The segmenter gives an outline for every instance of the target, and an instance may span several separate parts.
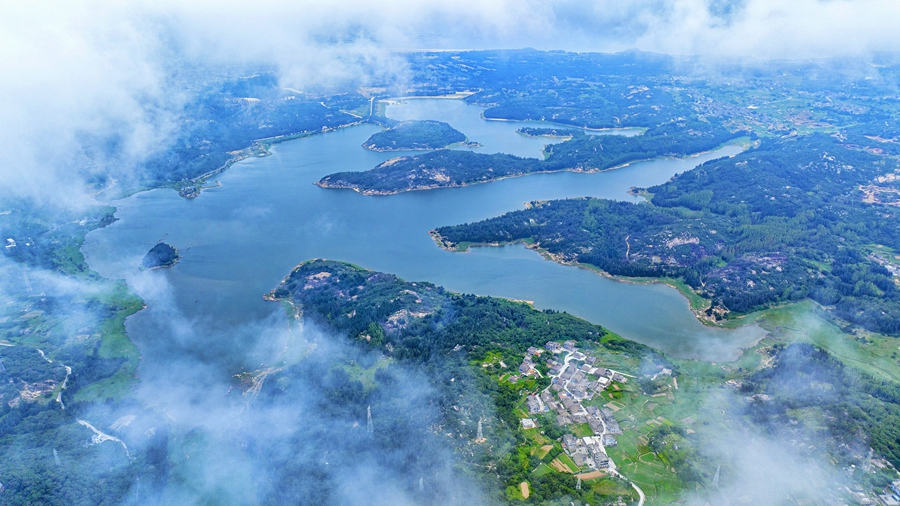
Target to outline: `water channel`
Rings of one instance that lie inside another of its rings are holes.
[[[246,159],[216,177],[222,186],[204,191],[200,197],[187,201],[171,190],[146,191],[116,202],[118,222],[88,234],[83,250],[91,267],[107,277],[127,279],[149,306],[127,320],[129,336],[141,347],[145,362],[177,350],[232,367],[258,366],[251,351],[265,343],[268,325],[281,325],[284,317],[279,306],[261,299],[302,260],[324,258],[348,261],[370,269],[392,273],[412,281],[429,281],[454,291],[529,300],[537,307],[565,310],[677,357],[722,361],[736,358],[741,349],[758,340],[765,332],[756,325],[728,331],[704,326],[692,315],[686,299],[669,286],[616,282],[584,269],[556,264],[521,246],[477,248],[467,253],[450,253],[437,248],[426,232],[438,226],[482,220],[524,207],[526,201],[584,196],[637,201],[626,190],[658,184],[709,159],[737,154],[740,149],[732,146],[691,158],[640,162],[617,170],[593,174],[564,173],[542,174],[461,188],[411,192],[387,197],[366,197],[349,190],[326,190],[311,184],[331,172],[369,169],[399,153],[373,153],[360,146],[379,127],[362,125],[275,145],[270,157]],[[446,121],[482,145],[477,152],[502,152],[537,158],[548,139],[523,137],[515,130],[531,123],[483,121],[480,108],[456,100],[419,99],[390,104],[386,114],[395,119],[435,119]],[[140,258],[160,239],[180,249],[183,259],[171,269],[139,272]],[[608,133],[635,135],[636,131],[628,130]]]

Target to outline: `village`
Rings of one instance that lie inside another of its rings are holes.
[[[518,371],[522,376],[543,376],[536,366],[536,358],[546,353],[553,354],[545,360],[551,384],[538,394],[530,394],[526,400],[528,410],[531,415],[554,413],[557,426],[574,429],[562,437],[562,446],[565,453],[578,468],[615,473],[615,465],[608,456],[605,448],[617,445],[616,435],[623,433],[613,415],[613,410],[607,407],[585,406],[581,402],[590,400],[605,390],[616,383],[627,383],[628,375],[611,369],[595,366],[596,358],[579,351],[574,340],[561,343],[550,341],[541,349],[530,346]],[[537,428],[537,423],[534,418],[526,418],[521,421],[523,429]],[[587,424],[589,431],[573,430]],[[517,377],[512,377],[511,381],[517,381]]]

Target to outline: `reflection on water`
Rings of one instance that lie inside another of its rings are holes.
[[[451,290],[534,301],[537,307],[564,310],[603,325],[624,336],[680,357],[700,357],[716,360],[734,359],[741,349],[760,338],[764,331],[754,326],[731,331],[703,327],[690,311],[686,300],[668,286],[618,283],[586,270],[555,264],[520,246],[475,249],[468,253],[449,253],[436,247],[426,232],[435,227],[484,219],[523,207],[525,201],[590,195],[625,200],[640,200],[625,193],[631,187],[658,184],[709,159],[738,153],[735,146],[689,159],[640,162],[618,170],[595,174],[541,174],[463,188],[411,192],[387,197],[365,197],[348,190],[324,190],[311,184],[329,173],[348,170],[367,170],[397,153],[372,153],[360,146],[379,127],[364,125],[276,145],[271,156],[245,160],[218,177],[222,186],[204,192],[198,199],[185,200],[169,189],[144,192],[118,202],[117,223],[89,234],[83,250],[91,266],[106,277],[128,279],[148,302],[148,308],[128,320],[128,331],[144,352],[144,361],[152,361],[157,349],[176,349],[236,366],[260,343],[252,329],[267,318],[281,318],[277,305],[261,300],[298,262],[315,257],[345,260],[375,270],[395,273],[408,280],[432,281]],[[414,100],[388,108],[391,117],[442,119],[483,145],[482,151],[537,156],[548,139],[527,138],[514,132],[522,123],[483,121],[479,109],[455,100]],[[155,242],[163,238],[182,252],[183,259],[172,269],[142,273],[137,272],[140,259]],[[182,342],[171,317],[173,310],[185,320],[209,330],[203,342]]]

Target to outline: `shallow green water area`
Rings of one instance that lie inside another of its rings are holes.
[[[438,226],[481,220],[523,207],[526,201],[586,196],[638,201],[626,190],[658,184],[709,159],[737,154],[741,148],[731,146],[693,158],[640,162],[617,170],[593,174],[568,173],[540,174],[462,188],[410,192],[386,197],[366,197],[349,190],[326,190],[313,185],[320,177],[337,171],[367,170],[398,153],[373,153],[360,146],[379,127],[362,125],[275,145],[271,156],[244,160],[217,177],[222,186],[204,191],[200,197],[187,201],[171,190],[146,191],[116,202],[118,222],[89,234],[83,249],[90,266],[109,278],[126,278],[147,303],[147,308],[128,319],[128,334],[142,348],[142,375],[158,370],[159,361],[183,353],[220,368],[256,367],[284,343],[286,321],[280,306],[262,299],[301,261],[317,257],[348,261],[370,269],[392,273],[412,281],[429,281],[453,291],[533,301],[537,307],[566,311],[602,325],[630,339],[653,346],[674,356],[719,361],[733,359],[765,333],[756,325],[728,331],[704,326],[693,316],[685,298],[669,286],[619,283],[585,269],[556,264],[519,245],[474,249],[466,254],[439,250],[427,233]],[[514,132],[522,126],[540,124],[481,120],[481,109],[456,100],[418,99],[388,107],[389,116],[399,119],[434,119],[446,121],[483,146],[478,152],[502,152],[537,157],[549,139],[527,138]],[[140,260],[159,239],[176,246],[183,258],[170,269],[139,272]]]

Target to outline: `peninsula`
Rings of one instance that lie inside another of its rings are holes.
[[[495,492],[497,502],[510,502],[524,491],[546,503],[575,498],[584,503],[635,502],[641,494],[665,503],[670,498],[708,487],[718,461],[704,450],[715,440],[740,437],[746,430],[787,431],[799,442],[825,431],[822,448],[806,450],[796,445],[798,457],[811,466],[848,465],[861,459],[842,448],[867,433],[872,448],[887,457],[875,472],[878,480],[891,479],[892,463],[900,462],[892,427],[900,402],[896,388],[866,371],[845,366],[819,347],[797,341],[802,332],[791,330],[803,316],[786,313],[775,323],[765,323],[778,335],[763,340],[736,362],[716,366],[703,362],[675,359],[571,315],[500,298],[455,294],[428,282],[409,282],[398,277],[331,260],[309,260],[298,265],[265,299],[289,302],[288,307],[337,334],[346,335],[356,344],[358,358],[370,351],[380,359],[337,365],[357,377],[371,379],[371,397],[344,395],[344,408],[366,413],[368,398],[379,398],[397,387],[388,372],[402,368],[426,372],[421,378],[433,391],[433,405],[441,407],[424,431],[402,433],[410,437],[433,431],[452,445],[462,468],[468,468]],[[259,402],[273,402],[294,394],[289,386],[260,396]],[[273,372],[271,382],[291,386],[291,371]],[[841,486],[822,491],[836,500],[845,495]],[[819,389],[826,388],[838,395],[820,395]],[[817,384],[807,381],[813,370]],[[347,380],[343,391],[353,391]],[[428,462],[425,453],[415,456]],[[716,389],[724,395],[709,396]]]
[[[465,186],[535,173],[566,171],[593,172],[616,168],[633,162],[661,157],[682,157],[714,149],[729,141],[749,134],[741,129],[733,131],[712,123],[685,119],[679,119],[650,129],[643,135],[631,137],[613,135],[601,136],[578,135],[563,143],[550,145],[545,148],[545,160],[518,157],[506,154],[484,154],[465,151],[452,151],[444,150],[420,155],[401,157],[389,160],[368,171],[335,173],[324,177],[314,184],[324,188],[349,188],[365,195],[390,195],[406,191]]]
[[[714,159],[645,192],[651,202],[638,204],[593,198],[532,202],[527,208],[477,223],[437,228],[431,235],[445,249],[464,249],[470,244],[525,242],[559,262],[583,264],[617,276],[677,279],[692,288],[686,290],[707,300],[702,317],[718,321],[732,312],[742,314],[789,302],[811,298],[829,309],[834,315],[873,332],[900,335],[900,285],[898,281],[898,214],[893,206],[873,201],[859,188],[895,189],[894,167],[882,165],[877,156],[820,133],[797,139],[764,140],[759,146],[731,158]]]

